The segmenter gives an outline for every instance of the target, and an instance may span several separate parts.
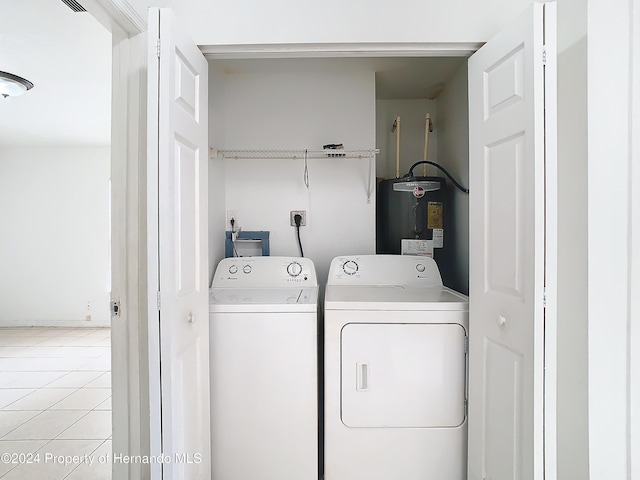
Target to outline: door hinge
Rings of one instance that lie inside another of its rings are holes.
[[[547,304],[547,300],[546,287],[543,291],[543,308],[546,308]]]
[[[159,290],[157,293],[157,310],[160,311],[161,307],[161,295]]]
[[[161,52],[160,45],[160,39],[158,38],[156,42],[156,50],[157,58],[160,58],[160,50]]]
[[[547,63],[547,52],[546,45],[543,45],[542,52],[542,63],[544,67]]]
[[[110,306],[111,312],[111,316],[114,317],[120,317],[121,312],[121,308],[120,301],[114,301],[116,300],[112,301],[111,302]]]
[[[469,352],[469,339],[467,335],[465,335],[465,354],[468,354]]]

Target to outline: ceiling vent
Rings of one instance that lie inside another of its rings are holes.
[[[78,2],[74,0],[60,0],[65,4],[66,4],[69,8],[75,12],[86,12],[86,9]]]

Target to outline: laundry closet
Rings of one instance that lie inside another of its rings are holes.
[[[321,285],[325,279],[331,259],[339,255],[376,253],[376,189],[378,180],[395,177],[398,133],[392,131],[393,120],[401,116],[399,161],[400,175],[406,174],[411,164],[423,159],[425,114],[431,114],[428,159],[444,166],[464,184],[468,181],[467,57],[373,58],[310,58],[209,60],[209,144],[213,148],[210,163],[210,273],[223,254],[224,231],[230,230],[229,217],[234,216],[235,227],[245,231],[269,231],[270,255],[299,255],[294,226],[289,225],[290,210],[306,211],[306,225],[299,228],[304,254],[315,262]],[[446,235],[456,251],[452,287],[468,294],[468,195],[457,192],[447,206],[456,222]],[[325,144],[341,144],[347,154],[322,153]],[[428,175],[442,175],[429,166]]]
[[[552,134],[545,143],[545,128],[555,128],[555,69],[551,33],[546,45],[541,33],[554,31],[555,4],[534,4],[467,61],[461,47],[449,73],[422,87],[430,91],[421,95],[407,87],[386,88],[385,60],[353,54],[343,46],[307,58],[304,45],[293,55],[259,52],[235,60],[209,53],[207,62],[192,42],[168,43],[167,60],[159,62],[159,87],[150,81],[150,107],[158,90],[159,239],[159,253],[160,287],[164,316],[161,339],[170,339],[180,357],[163,351],[160,357],[176,361],[162,372],[181,385],[199,381],[197,372],[187,375],[186,361],[209,362],[205,349],[198,349],[207,332],[196,321],[184,285],[193,293],[193,308],[201,308],[202,267],[197,259],[205,249],[202,225],[208,224],[209,274],[224,255],[226,230],[269,233],[270,255],[295,255],[298,249],[316,265],[319,286],[325,283],[331,258],[376,253],[376,188],[378,179],[405,173],[424,144],[425,114],[430,114],[433,124],[428,156],[469,187],[472,203],[464,193],[454,192],[451,207],[455,221],[451,228],[456,261],[450,286],[465,293],[471,285],[468,355],[470,359],[468,408],[470,472],[535,471],[543,467],[544,435],[554,435],[553,418],[544,418],[543,401],[553,395],[543,371],[545,346],[543,291],[545,274],[555,275],[555,246],[544,256],[546,243],[555,239],[553,184],[544,183],[555,170],[555,146]],[[393,172],[394,120],[403,117],[399,167]],[[194,411],[178,428],[178,432],[196,430],[204,438],[209,434]],[[292,210],[304,212],[305,222],[297,244],[295,227],[290,224]],[[199,173],[205,171],[203,150],[209,147],[208,185]],[[172,29],[160,19],[158,37],[158,59],[163,41],[161,33]],[[168,321],[183,311],[190,329]],[[173,401],[184,413],[184,399],[169,388],[166,395],[177,395]],[[202,92],[204,71],[208,70],[207,103]],[[208,219],[203,214],[204,190],[208,193]],[[341,144],[345,149],[323,151],[326,144]],[[447,59],[447,54],[430,66],[439,70]],[[407,65],[409,76],[421,77],[421,72]],[[204,414],[207,399],[204,393],[198,408]],[[413,54],[410,63],[428,60]],[[415,48],[424,56],[436,50]],[[207,116],[208,135],[201,120]],[[437,175],[433,170],[419,174]]]

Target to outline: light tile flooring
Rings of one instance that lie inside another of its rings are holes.
[[[111,431],[110,329],[106,328],[0,328],[0,479],[5,480],[60,480],[111,479]]]

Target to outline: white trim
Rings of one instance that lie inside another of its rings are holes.
[[[145,80],[146,70],[144,54],[146,47],[142,33],[146,28],[146,22],[141,21],[127,2],[118,0],[82,0],[83,7],[112,33],[112,93],[111,120],[112,246],[112,285],[111,300],[121,302],[120,317],[111,319],[112,355],[112,420],[113,430],[112,449],[114,453],[148,456],[152,439],[150,432],[154,421],[149,414],[149,361],[147,357],[146,304],[140,294],[147,290],[146,275],[142,274],[146,268],[144,214],[140,206],[146,204],[146,161],[145,144],[141,143],[139,136],[144,136],[146,131],[143,114],[146,110]],[[130,480],[149,478],[149,466],[119,462],[112,462],[112,477]]]
[[[628,454],[629,470],[627,474],[628,480],[640,478],[640,298],[637,294],[640,290],[640,104],[640,0],[633,0],[631,4],[631,10],[629,18],[631,25],[631,41],[630,64],[631,74],[630,97],[630,113],[629,204],[630,213],[629,240],[629,288],[628,292],[629,304],[629,338],[628,407],[629,411]]]
[[[139,143],[138,134],[145,129],[142,113],[146,111],[143,81],[145,77],[144,55],[146,48],[143,35],[131,36],[115,28],[113,33],[112,113],[112,272],[112,300],[121,301],[121,317],[112,319],[112,338],[113,452],[129,455],[148,455],[149,433],[148,379],[149,375],[146,340],[146,305],[140,297],[140,292],[146,291],[146,276],[138,274],[146,269],[144,226],[144,212],[141,207],[146,201],[146,190],[144,174],[146,160],[145,145]],[[131,465],[113,462],[113,478],[139,479],[147,477],[142,470],[149,466]]]
[[[544,360],[544,478],[552,480],[557,478],[557,353],[558,343],[557,338],[558,256],[558,182],[557,89],[557,3],[544,3],[544,39],[546,56],[545,71],[545,243],[545,297]]]
[[[162,422],[161,407],[162,400],[161,379],[161,351],[159,299],[159,210],[158,197],[159,193],[158,148],[158,113],[159,64],[160,60],[156,54],[156,49],[151,45],[156,45],[160,35],[160,10],[152,7],[149,11],[149,29],[146,33],[148,49],[147,48],[146,118],[146,129],[140,141],[145,143],[147,147],[146,157],[142,160],[146,165],[146,246],[147,270],[140,275],[146,275],[148,289],[146,295],[148,322],[147,336],[149,367],[149,383],[150,449],[149,456],[157,457],[163,454]],[[163,478],[163,464],[156,463],[150,466],[150,479],[159,480]]]
[[[346,57],[468,57],[481,47],[483,43],[371,43],[293,44],[260,44],[226,45],[202,45],[198,47],[208,60],[215,59],[245,59],[268,58],[323,58]]]
[[[142,32],[147,29],[147,19],[140,16],[134,8],[125,0],[97,0],[116,15],[120,20],[122,24],[127,24],[131,27],[130,31]]]
[[[147,28],[147,24],[146,19],[141,18],[133,7],[125,0],[81,0],[82,6],[98,20],[107,30],[112,31],[116,28],[120,29],[128,35],[133,35],[144,32]]]

